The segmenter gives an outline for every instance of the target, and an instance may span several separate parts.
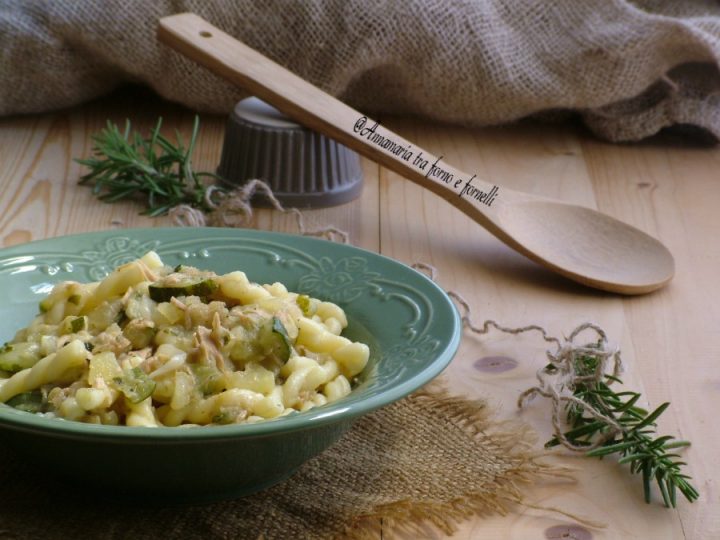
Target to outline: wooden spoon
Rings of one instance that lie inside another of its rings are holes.
[[[192,13],[164,17],[159,23],[158,35],[159,40],[232,82],[246,89],[304,125],[337,140],[348,147],[436,193],[461,210],[505,243],[531,259],[577,282],[600,289],[625,294],[642,294],[661,288],[671,280],[674,273],[674,262],[671,254],[658,240],[633,227],[592,209],[564,203],[490,184],[457,169],[385,128],[304,80]]]

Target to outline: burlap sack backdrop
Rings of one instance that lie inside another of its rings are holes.
[[[574,110],[595,133],[610,140],[634,140],[649,136],[667,125],[686,124],[701,126],[720,138],[720,3],[716,0],[650,0],[631,2],[620,0],[348,0],[268,1],[246,0],[0,0],[0,115],[34,112],[69,106],[105,93],[125,81],[144,82],[163,96],[201,111],[227,113],[243,93],[155,41],[155,27],[160,16],[191,10],[353,106],[369,113],[409,113],[449,122],[476,125],[503,123],[545,111]]]

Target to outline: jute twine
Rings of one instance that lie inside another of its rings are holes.
[[[251,179],[241,187],[229,192],[215,186],[207,187],[205,194],[205,203],[213,210],[208,214],[189,205],[178,205],[170,210],[169,215],[175,225],[198,227],[206,226],[225,227],[241,227],[251,222],[253,215],[252,199],[257,195],[263,195],[277,211],[294,215],[300,235],[318,237],[346,244],[350,241],[348,233],[333,226],[329,226],[308,230],[304,221],[304,216],[298,208],[285,208],[275,196],[270,186],[264,181],[257,179]]]
[[[555,436],[562,446],[572,451],[585,453],[600,446],[625,429],[612,418],[603,414],[589,404],[573,395],[576,385],[581,383],[590,385],[606,381],[609,365],[612,361],[612,377],[617,378],[622,372],[623,368],[619,348],[609,346],[606,333],[602,328],[595,324],[588,322],[578,325],[562,343],[557,337],[549,336],[546,329],[538,325],[529,325],[515,328],[505,327],[492,320],[488,319],[479,327],[472,322],[470,305],[461,294],[454,291],[445,291],[460,306],[463,325],[468,330],[478,335],[487,334],[491,328],[506,334],[515,335],[533,331],[540,333],[544,341],[555,344],[557,350],[545,352],[550,363],[540,369],[535,373],[539,384],[528,389],[521,393],[517,402],[519,408],[525,407],[537,394],[552,401],[552,413],[551,420]],[[567,426],[564,420],[569,406],[578,407],[587,415],[606,425],[610,429],[604,430],[603,435],[588,444],[578,445],[571,442],[564,434]],[[578,373],[578,357],[591,356],[597,360],[595,370],[590,374]],[[587,330],[595,331],[597,339],[589,344],[581,345],[574,343],[575,338]],[[413,263],[413,268],[427,272],[431,280],[436,281],[438,271],[430,265],[423,263]]]

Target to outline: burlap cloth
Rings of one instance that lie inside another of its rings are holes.
[[[410,113],[450,122],[475,125],[502,123],[548,111],[575,111],[596,134],[611,140],[636,140],[678,123],[700,126],[720,138],[720,3],[716,0],[410,0],[406,1],[362,0],[263,1],[245,0],[105,0],[0,0],[0,115],[40,111],[72,105],[107,92],[124,81],[145,82],[165,97],[202,111],[225,113],[244,95],[238,90],[155,41],[155,29],[159,16],[191,10],[355,107],[369,113]]]
[[[284,539],[378,538],[377,518],[383,518],[383,531],[405,531],[412,538],[425,538],[433,527],[450,534],[460,520],[476,514],[504,513],[523,501],[523,491],[545,476],[562,476],[563,470],[545,465],[531,449],[530,432],[520,425],[504,426],[492,422],[483,403],[450,397],[434,383],[434,389],[422,391],[360,419],[338,443],[300,468],[288,481],[246,498],[201,506],[155,507],[124,505],[97,498],[97,492],[85,498],[69,487],[40,476],[0,445],[0,538],[10,540],[48,538],[68,539],[83,538],[124,539],[128,538],[197,539]]]

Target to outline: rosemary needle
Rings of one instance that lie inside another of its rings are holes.
[[[610,437],[600,446],[587,452],[588,456],[603,457],[615,454],[619,455],[618,463],[629,465],[630,472],[642,474],[645,502],[651,502],[651,484],[654,480],[659,488],[664,504],[669,507],[675,507],[677,490],[690,502],[698,498],[699,494],[689,481],[690,477],[682,472],[682,467],[686,465],[676,453],[670,452],[674,449],[689,446],[690,442],[677,440],[671,436],[654,437],[656,419],[668,408],[669,403],[664,403],[650,413],[636,405],[642,394],[630,391],[616,392],[609,387],[613,382],[622,383],[618,378],[607,374],[599,381],[586,377],[587,382],[583,382],[583,375],[590,375],[597,369],[598,358],[591,355],[582,355],[575,359],[575,369],[580,378],[574,385],[573,395],[589,405],[605,417],[611,418],[622,427],[622,431]],[[571,405],[567,411],[567,421],[571,429],[563,434],[574,446],[588,446],[599,438],[611,435],[610,426],[605,422],[599,421],[587,414],[581,405]],[[550,447],[560,444],[559,438],[555,437],[545,444]],[[555,369],[552,364],[545,369]]]
[[[131,123],[127,119],[124,131],[109,121],[104,129],[93,137],[92,158],[75,160],[88,168],[89,172],[81,177],[80,184],[93,186],[93,192],[101,201],[112,202],[127,199],[145,198],[147,209],[142,213],[151,216],[165,215],[172,208],[180,204],[187,204],[203,210],[211,210],[205,196],[206,188],[203,177],[218,179],[217,175],[207,172],[195,172],[192,168],[191,157],[196,142],[199,126],[199,117],[195,116],[190,140],[186,149],[180,135],[176,130],[176,143],[174,144],[161,134],[162,117],[146,139],[138,133],[131,131]]]

